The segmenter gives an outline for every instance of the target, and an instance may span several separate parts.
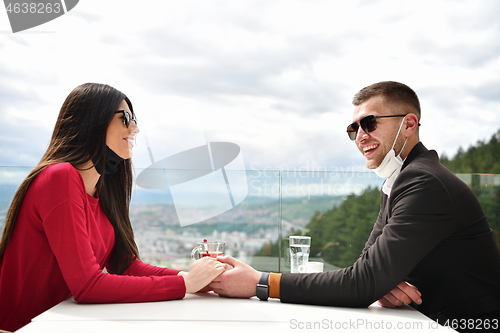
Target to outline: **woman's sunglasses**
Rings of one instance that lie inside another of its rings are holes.
[[[355,140],[360,126],[364,132],[369,133],[375,131],[377,128],[377,118],[401,117],[407,116],[403,114],[398,115],[394,115],[378,116],[370,115],[363,118],[359,122],[354,122],[347,127],[347,131],[348,135],[351,140]]]
[[[116,113],[123,113],[124,117],[123,116],[123,121],[126,128],[130,127],[129,126],[130,121],[133,121],[137,126],[137,121],[135,117],[135,116],[131,118],[130,114],[128,111],[124,110],[120,110],[115,112]]]

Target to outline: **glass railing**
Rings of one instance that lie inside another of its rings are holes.
[[[203,239],[225,241],[227,253],[263,271],[285,272],[290,270],[288,244],[288,236],[293,235],[308,235],[312,237],[310,260],[324,262],[326,271],[352,265],[359,255],[376,219],[380,205],[380,188],[383,181],[372,172],[352,172],[256,170],[166,170],[160,168],[146,171],[139,169],[135,170],[137,178],[130,208],[130,215],[142,261],[155,265],[187,270],[191,262],[191,250]],[[473,189],[480,201],[498,240],[500,227],[500,198],[496,197],[500,189],[500,175],[468,174],[457,175]],[[0,167],[0,226],[2,230],[8,207],[16,189],[31,169],[27,167]]]

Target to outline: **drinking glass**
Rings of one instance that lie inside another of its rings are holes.
[[[299,267],[308,263],[311,241],[311,237],[307,236],[290,236],[289,239],[290,248],[291,268],[291,273],[299,273]]]
[[[193,249],[191,253],[191,257],[192,261],[194,261],[202,258],[208,256],[215,258],[219,256],[224,256],[225,248],[225,242],[221,241],[212,241],[208,242],[198,242],[198,246]]]

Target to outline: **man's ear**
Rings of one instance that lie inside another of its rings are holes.
[[[418,119],[416,115],[412,113],[410,113],[406,115],[405,123],[406,121],[405,130],[405,136],[408,137],[412,136],[417,129],[419,125],[419,123]]]

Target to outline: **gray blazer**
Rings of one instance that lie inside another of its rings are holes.
[[[309,274],[282,274],[280,286],[281,302],[352,307],[366,307],[382,297],[404,280],[415,285],[422,294],[422,305],[411,304],[418,310],[434,320],[477,318],[496,311],[495,318],[500,312],[500,253],[481,206],[471,189],[440,163],[436,152],[428,150],[419,142],[409,154],[393,186],[389,199],[382,191],[380,212],[371,234],[359,259],[350,267],[335,271]]]

